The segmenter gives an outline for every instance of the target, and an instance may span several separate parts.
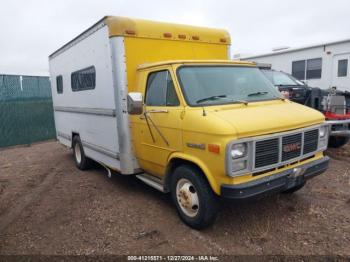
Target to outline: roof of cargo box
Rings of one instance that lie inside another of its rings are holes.
[[[226,30],[177,24],[151,21],[147,20],[113,16],[106,16],[72,40],[57,50],[49,56],[51,58],[68,49],[107,24],[109,32],[109,37],[118,36],[123,36],[141,38],[147,38],[180,41],[185,41],[209,43],[228,45],[231,43],[230,35]]]
[[[224,44],[230,44],[230,35],[226,30],[202,27],[168,23],[122,17],[107,16],[104,20],[107,25],[108,24],[110,37],[115,36],[127,36],[147,38],[164,39],[184,41],[189,41]]]

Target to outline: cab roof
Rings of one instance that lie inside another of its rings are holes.
[[[168,60],[170,61],[166,61],[151,63],[146,63],[138,66],[137,70],[141,70],[149,68],[157,67],[167,65],[232,65],[245,66],[256,67],[256,64],[253,62],[244,61],[232,60]]]

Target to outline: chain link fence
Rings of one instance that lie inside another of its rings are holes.
[[[55,130],[50,82],[48,77],[11,75],[0,75],[0,147],[5,147],[22,144],[28,144],[39,141],[53,139],[56,135]]]

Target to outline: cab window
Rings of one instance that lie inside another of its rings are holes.
[[[145,100],[145,104],[149,106],[179,106],[179,101],[177,96],[172,78],[170,73],[167,69],[163,71],[153,72],[148,75],[147,83]]]

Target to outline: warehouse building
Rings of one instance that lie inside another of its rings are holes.
[[[306,82],[310,86],[315,87],[319,87],[323,89],[328,89],[332,87],[336,87],[339,90],[350,92],[350,73],[349,69],[350,51],[350,39],[297,48],[292,48],[284,47],[273,49],[273,51],[269,53],[258,55],[241,57],[237,56],[233,57],[236,59],[254,61],[260,63],[266,63],[271,64],[273,69],[286,72],[301,80]]]

